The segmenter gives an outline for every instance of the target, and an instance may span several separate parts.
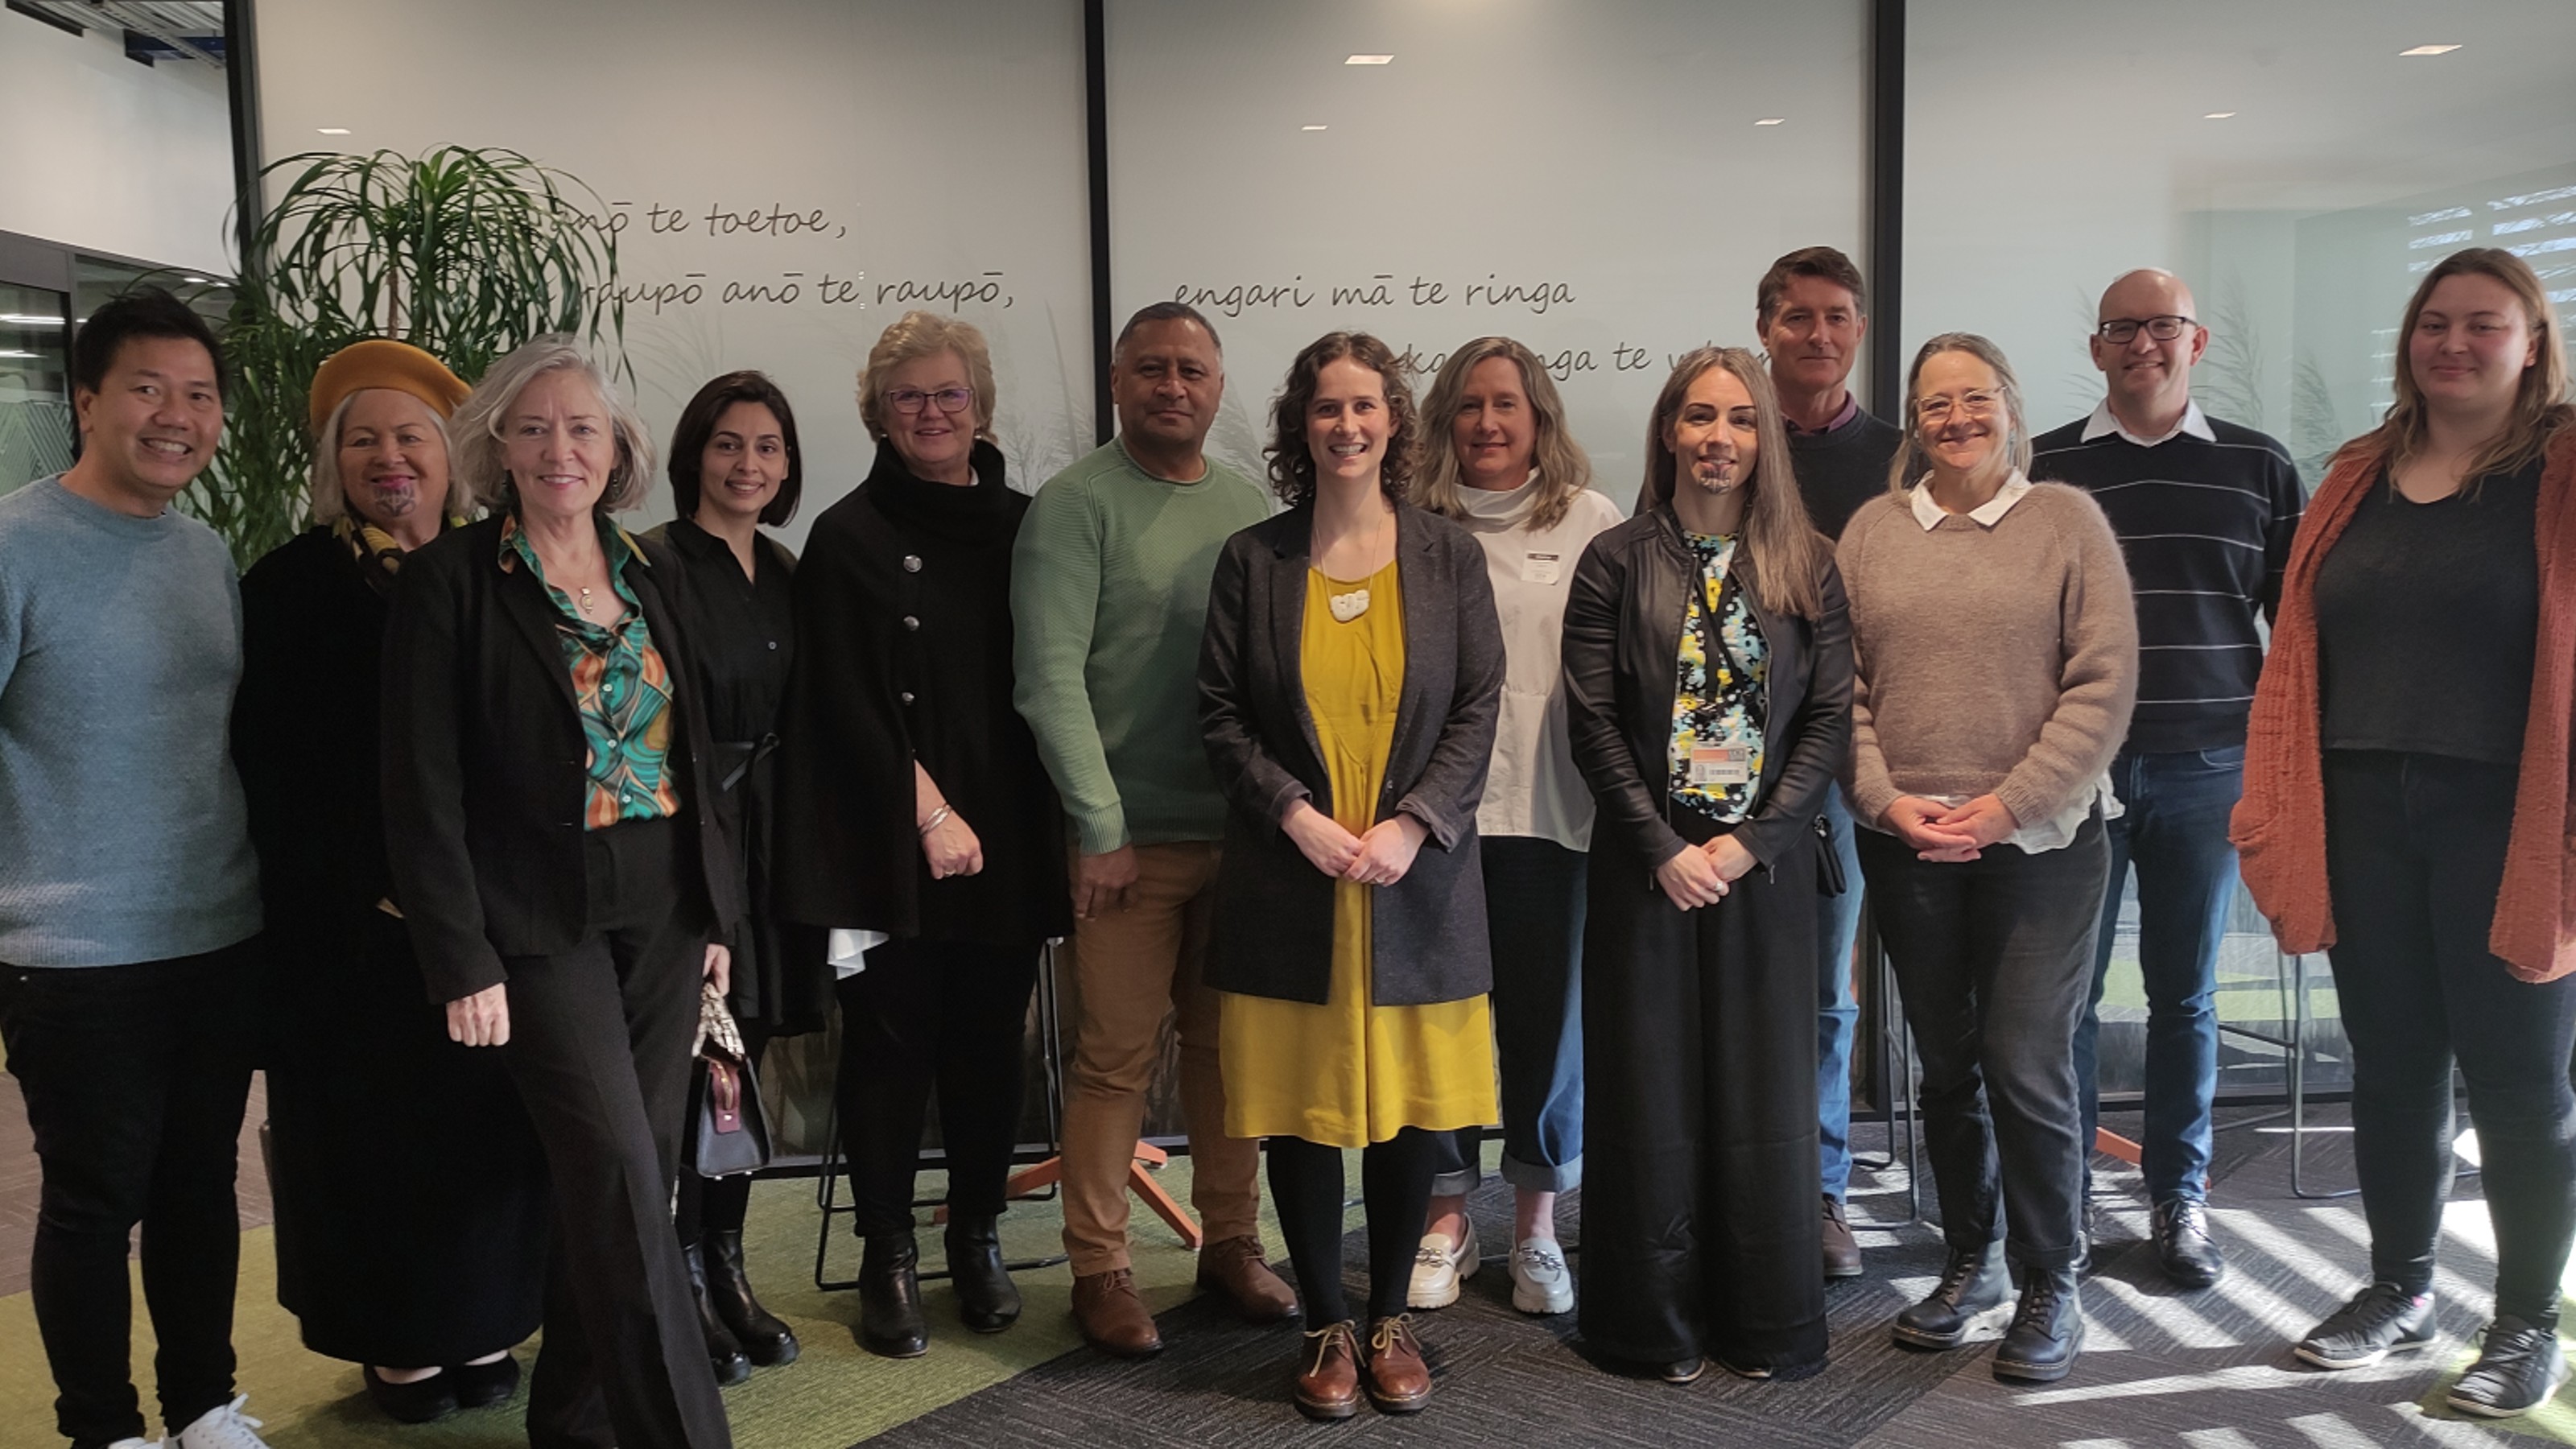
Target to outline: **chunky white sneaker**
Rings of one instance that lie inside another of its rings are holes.
[[[1535,1238],[1520,1241],[1510,1258],[1509,1269],[1513,1285],[1512,1300],[1515,1308],[1526,1314],[1549,1315],[1565,1313],[1574,1307],[1574,1285],[1556,1240]]]
[[[248,1397],[243,1393],[226,1405],[210,1410],[166,1441],[167,1449],[271,1449],[254,1431],[263,1423],[240,1412]]]
[[[1408,1287],[1407,1306],[1417,1310],[1431,1310],[1454,1304],[1460,1296],[1462,1279],[1473,1275],[1480,1265],[1474,1225],[1468,1220],[1460,1240],[1454,1243],[1447,1234],[1427,1233],[1422,1237]]]

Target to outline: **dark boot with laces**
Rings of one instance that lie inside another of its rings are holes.
[[[2499,1315],[2485,1332],[2479,1357],[2446,1396],[2447,1405],[2458,1412],[2485,1418],[2507,1418],[2527,1413],[2550,1399],[2569,1374],[2553,1325],[2532,1325],[2517,1317]]]
[[[2206,1205],[2195,1199],[2177,1197],[2155,1205],[2153,1216],[2153,1236],[2159,1263],[2167,1278],[2179,1287],[2196,1290],[2212,1286],[2225,1274],[2225,1256],[2210,1233]]]
[[[2085,1333],[2077,1276],[2072,1268],[2049,1270],[2030,1270],[2013,1323],[1998,1348],[1992,1370],[1997,1379],[2018,1382],[2054,1382],[2067,1376],[2082,1349]]]
[[[1891,1331],[1898,1344],[1933,1349],[1953,1349],[1963,1343],[1972,1319],[2004,1303],[2012,1288],[2004,1264],[2000,1243],[1975,1250],[1951,1250],[1942,1278],[1926,1297],[1898,1313]]]

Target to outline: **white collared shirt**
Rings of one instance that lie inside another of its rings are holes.
[[[1942,520],[1955,516],[1964,516],[1990,531],[2034,485],[2016,467],[1989,501],[1963,515],[1954,515],[1944,510],[1932,497],[1928,485],[1918,484],[1909,491],[1909,505],[1912,515],[1927,533],[1937,528]]]
[[[2214,430],[2195,400],[2189,401],[2177,426],[2159,437],[2149,438],[2131,432],[2121,423],[2105,398],[2094,410],[2083,429],[2081,441],[2089,443],[2115,433],[2127,441],[2143,447],[2154,447],[2181,435],[2188,435],[2209,442],[2216,442]]]

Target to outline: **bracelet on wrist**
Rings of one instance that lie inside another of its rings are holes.
[[[943,803],[934,810],[925,821],[917,827],[918,834],[925,837],[953,815],[953,811],[950,805]]]

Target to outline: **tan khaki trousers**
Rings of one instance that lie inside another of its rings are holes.
[[[1128,1268],[1129,1172],[1156,1066],[1162,1025],[1177,1012],[1181,1098],[1193,1160],[1192,1203],[1210,1242],[1258,1233],[1258,1141],[1226,1138],[1218,1054],[1219,996],[1200,981],[1209,947],[1220,845],[1212,841],[1138,845],[1139,877],[1128,906],[1077,924],[1069,947],[1078,999],[1074,1049],[1068,1072],[1062,1167],[1065,1246],[1076,1275]]]

